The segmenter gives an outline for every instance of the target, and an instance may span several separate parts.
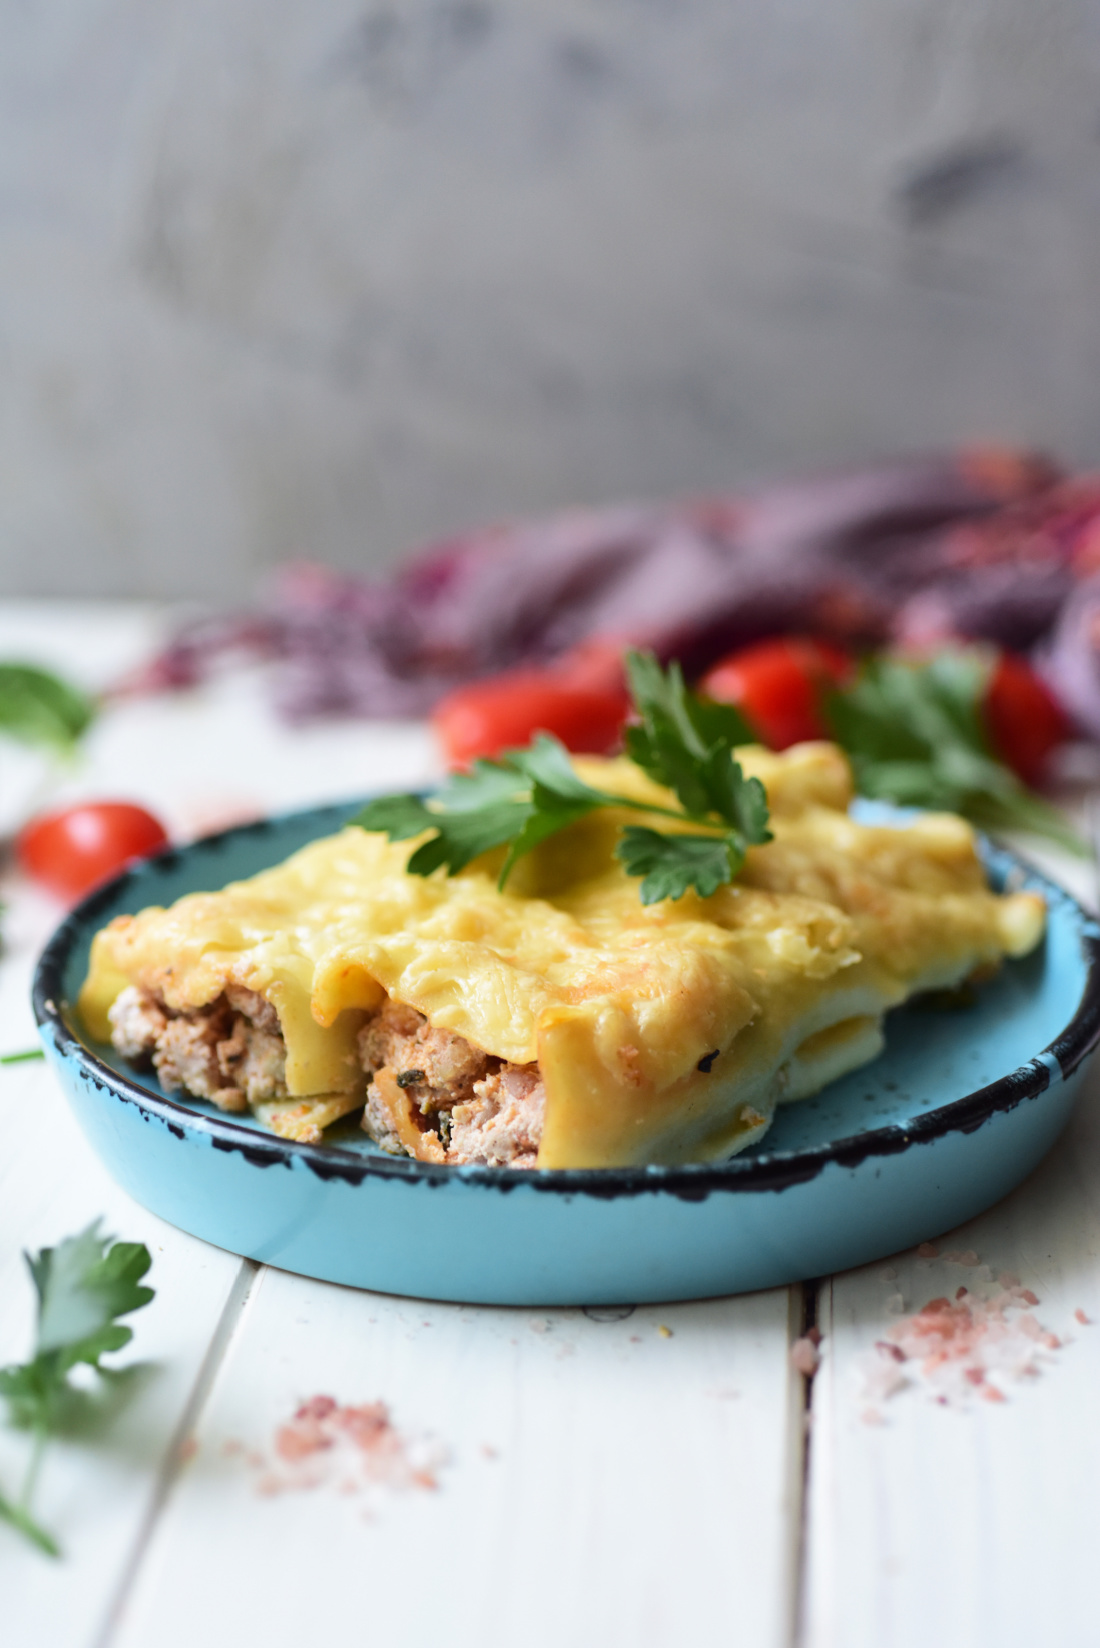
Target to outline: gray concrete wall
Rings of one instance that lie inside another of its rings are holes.
[[[1100,3],[1096,0],[168,0],[0,0],[0,591],[31,593],[240,595],[272,564],[303,553],[354,568],[383,564],[411,544],[461,524],[564,504],[717,487],[884,450],[981,436],[1039,440],[1077,463],[1100,459]]]

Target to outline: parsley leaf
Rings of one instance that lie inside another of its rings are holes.
[[[640,891],[643,904],[651,904],[666,898],[679,899],[692,887],[705,898],[730,881],[743,864],[726,836],[667,835],[642,826],[631,825],[624,828],[616,853],[629,875],[643,877]]]
[[[687,812],[697,816],[713,810],[727,816],[721,803],[731,769],[729,753],[733,746],[757,741],[737,708],[700,698],[686,689],[679,664],[674,661],[665,673],[652,655],[632,653],[627,655],[627,670],[632,696],[642,722],[627,729],[625,742],[628,756],[651,777],[675,793]]]
[[[676,821],[675,833],[639,826],[625,826],[615,852],[629,874],[642,878],[642,903],[682,897],[690,888],[707,897],[741,870],[748,846],[770,840],[766,794],[758,779],[746,778],[732,754],[735,745],[753,740],[740,712],[689,693],[677,663],[664,670],[650,654],[627,655],[627,669],[639,722],[626,730],[627,753],[637,766],[676,795],[680,810],[597,789],[578,776],[563,745],[548,734],[539,734],[528,748],[508,751],[495,761],[477,760],[469,774],[457,775],[429,801],[410,795],[384,797],[369,804],[352,822],[400,840],[431,832],[409,857],[408,872],[424,876],[444,867],[452,875],[489,849],[508,844],[498,883],[503,889],[517,861],[545,840],[599,809],[627,810]],[[691,823],[708,834],[685,833],[683,825]]]
[[[831,694],[824,705],[833,735],[850,757],[860,794],[896,803],[959,813],[985,829],[1014,829],[1047,836],[1073,852],[1084,852],[1083,844],[1058,811],[1026,788],[990,751],[980,711],[990,665],[978,651],[954,649],[922,661],[880,655],[866,660],[854,685]]]
[[[31,665],[16,663],[0,663],[0,731],[26,744],[46,746],[63,753],[70,751],[94,718],[95,710],[92,700],[78,688],[49,672]]]
[[[152,1263],[144,1244],[118,1242],[100,1233],[98,1220],[77,1235],[25,1257],[38,1297],[37,1326],[33,1359],[0,1369],[0,1396],[7,1401],[13,1420],[34,1432],[35,1447],[18,1503],[0,1494],[0,1516],[52,1556],[61,1554],[52,1538],[30,1515],[30,1504],[42,1452],[70,1371],[80,1363],[100,1370],[101,1356],[123,1348],[132,1338],[132,1329],[116,1320],[148,1304],[155,1294],[140,1282]]]

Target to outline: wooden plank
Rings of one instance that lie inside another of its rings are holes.
[[[54,1243],[102,1215],[107,1229],[126,1239],[146,1241],[152,1255],[156,1301],[133,1319],[135,1343],[115,1361],[128,1371],[101,1387],[65,1437],[49,1446],[40,1478],[35,1511],[63,1546],[65,1561],[52,1564],[0,1524],[0,1573],[4,1589],[3,1636],[6,1648],[38,1648],[47,1636],[52,1648],[86,1648],[103,1618],[144,1520],[209,1343],[232,1300],[242,1261],[168,1227],[116,1188],[78,1130],[55,1079],[42,1064],[0,1067],[0,1107],[5,1145],[0,1163],[0,1364],[24,1358],[29,1352],[33,1327],[33,1294],[20,1251]],[[0,1050],[31,1046],[34,1040],[28,1001],[29,972],[42,923],[17,890],[4,920],[9,949],[0,968]],[[29,1450],[26,1436],[0,1427],[0,1485],[11,1494],[21,1480]]]
[[[785,1640],[792,1509],[786,1501],[788,1432],[788,1297],[783,1291],[711,1303],[644,1308],[603,1321],[575,1310],[530,1311],[431,1304],[345,1290],[265,1270],[197,1433],[197,1450],[159,1528],[111,1648],[258,1641],[390,1642],[538,1648],[567,1641],[613,1645],[774,1645]],[[325,1451],[305,1463],[325,1477],[312,1491],[264,1492],[294,1472],[273,1453],[273,1436],[300,1402],[323,1392],[348,1405],[386,1401],[400,1433],[430,1435],[443,1451],[436,1492],[383,1485],[341,1492],[358,1468]]]
[[[883,1423],[866,1423],[861,1364],[895,1319],[899,1292],[907,1313],[972,1282],[973,1268],[908,1255],[838,1277],[823,1289],[820,1308],[825,1358],[814,1385],[809,1502],[810,1547],[807,1648],[999,1648],[1042,1640],[1074,1646],[1095,1640],[1095,1530],[1100,1520],[1100,1437],[1093,1417],[1100,1380],[1100,1327],[1079,1323],[1075,1311],[1100,1324],[1100,1080],[1093,1079],[1062,1142],[1032,1178],[997,1208],[938,1244],[942,1252],[972,1250],[996,1272],[1015,1272],[1040,1301],[1032,1314],[1064,1342],[1059,1350],[1040,1350],[1038,1377],[1002,1381],[1006,1403],[970,1400],[959,1412],[931,1400],[929,1381],[914,1369],[913,1387],[871,1406]]]
[[[176,1444],[198,1412],[248,1294],[256,1268],[168,1227],[117,1190],[81,1136],[54,1079],[42,1064],[0,1068],[0,1104],[5,1146],[0,1166],[0,1362],[21,1358],[29,1349],[33,1318],[32,1293],[19,1251],[55,1242],[101,1215],[113,1233],[149,1244],[158,1299],[134,1319],[135,1345],[122,1359],[133,1371],[111,1388],[83,1428],[48,1451],[37,1503],[43,1522],[56,1532],[67,1554],[63,1565],[51,1565],[0,1525],[0,1570],[4,1577],[3,1635],[6,1648],[37,1648],[47,1627],[51,1646],[81,1648],[98,1639],[140,1558],[174,1470]],[[424,729],[372,729],[348,725],[301,733],[282,728],[270,710],[260,679],[250,676],[205,692],[119,704],[103,714],[73,766],[57,768],[7,747],[2,752],[10,828],[20,809],[87,796],[130,796],[154,808],[178,835],[216,825],[218,809],[288,807],[385,784],[416,781],[434,758]],[[156,637],[157,612],[134,605],[0,603],[0,655],[23,657],[60,668],[96,689],[142,656]],[[62,911],[10,871],[3,881],[5,954],[0,967],[0,1053],[35,1045],[28,989],[34,958]],[[19,1479],[28,1450],[25,1437],[0,1429],[0,1484],[10,1491]]]

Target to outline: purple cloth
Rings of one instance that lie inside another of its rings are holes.
[[[580,510],[463,535],[420,553],[389,578],[372,581],[310,565],[286,568],[265,611],[191,624],[147,671],[142,685],[173,685],[201,678],[220,657],[237,652],[276,657],[278,706],[292,720],[337,713],[373,717],[421,715],[454,686],[518,665],[545,665],[594,638],[651,648],[696,670],[736,645],[779,631],[808,630],[859,643],[932,633],[973,635],[1027,648],[1048,631],[1073,584],[1066,556],[1056,543],[1021,557],[1010,532],[1003,543],[988,531],[1007,509],[1036,508],[1053,476],[1036,461],[1017,456],[985,469],[958,456],[900,460],[767,488],[754,495],[662,505]]]

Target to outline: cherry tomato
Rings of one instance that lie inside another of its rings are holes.
[[[713,698],[738,705],[763,742],[776,751],[796,743],[830,736],[821,709],[823,691],[849,680],[853,669],[852,661],[839,647],[810,637],[790,636],[755,643],[725,657],[700,682],[701,691]]]
[[[613,686],[585,685],[557,672],[532,670],[510,672],[454,690],[437,705],[432,721],[450,764],[464,767],[478,757],[493,757],[506,748],[524,747],[537,731],[553,733],[574,753],[606,753],[615,745],[629,705],[624,691]]]
[[[32,819],[17,836],[16,851],[19,864],[26,873],[64,901],[74,900],[122,869],[131,860],[149,855],[167,844],[169,838],[159,821],[145,809],[131,803],[110,801],[81,804]]]
[[[1041,782],[1053,750],[1070,736],[1072,729],[1069,719],[1047,686],[1021,657],[1002,651],[989,680],[983,706],[988,734],[995,753],[1027,784],[1034,786]]]

